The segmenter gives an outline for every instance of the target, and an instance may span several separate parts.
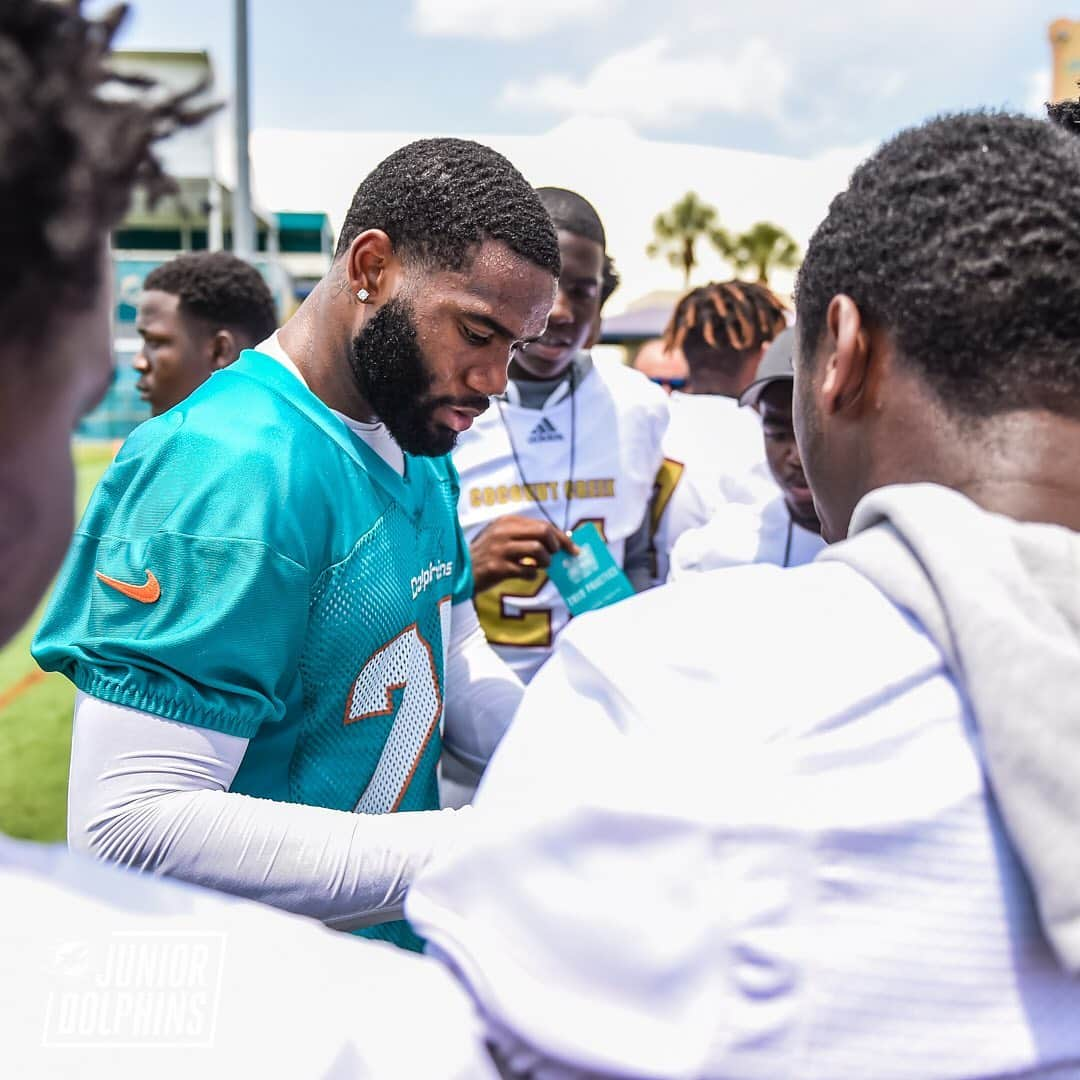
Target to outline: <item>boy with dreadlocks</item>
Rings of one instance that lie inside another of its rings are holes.
[[[652,513],[657,576],[662,582],[668,575],[671,549],[685,530],[706,524],[719,507],[729,502],[760,503],[777,495],[764,458],[760,425],[754,413],[739,408],[739,397],[752,384],[765,347],[786,327],[785,309],[777,297],[763,284],[735,280],[698,287],[679,300],[665,333],[665,348],[682,350],[689,366],[689,380],[683,391],[670,394],[671,423],[664,442],[664,459],[658,475]]]

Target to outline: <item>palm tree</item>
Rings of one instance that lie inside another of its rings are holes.
[[[673,267],[683,270],[684,288],[688,288],[691,274],[697,264],[696,243],[703,235],[712,238],[713,231],[720,231],[713,224],[718,213],[714,207],[702,201],[696,193],[690,191],[667,211],[657,215],[653,224],[655,240],[646,247],[647,254],[652,257],[665,256]]]
[[[781,227],[767,221],[757,223],[732,238],[722,234],[722,230],[712,230],[711,239],[723,256],[731,261],[738,276],[749,270],[756,270],[758,282],[768,285],[769,270],[776,268],[796,268],[799,264],[799,249],[793,238]]]

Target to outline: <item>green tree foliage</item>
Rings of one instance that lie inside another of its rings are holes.
[[[719,252],[731,262],[738,276],[744,276],[748,270],[756,273],[758,282],[768,284],[770,270],[778,268],[793,269],[799,265],[800,253],[795,241],[785,230],[771,222],[763,221],[753,225],[744,232],[731,236],[718,227],[709,231],[710,238]]]
[[[688,288],[691,274],[697,264],[696,247],[698,240],[705,237],[717,243],[714,232],[722,232],[715,224],[717,212],[714,207],[702,201],[696,193],[691,191],[666,211],[657,215],[653,222],[654,240],[645,248],[649,257],[666,257],[670,264],[683,272],[684,288]]]

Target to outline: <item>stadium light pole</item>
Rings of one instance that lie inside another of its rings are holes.
[[[251,199],[249,145],[249,57],[247,0],[235,0],[234,34],[235,50],[235,98],[234,102],[237,179],[233,202],[233,250],[236,255],[249,260],[255,256],[255,231]]]

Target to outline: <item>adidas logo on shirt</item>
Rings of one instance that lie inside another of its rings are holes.
[[[527,440],[529,444],[544,442],[562,441],[563,437],[551,421],[551,420],[545,417],[536,425],[530,433]]]

